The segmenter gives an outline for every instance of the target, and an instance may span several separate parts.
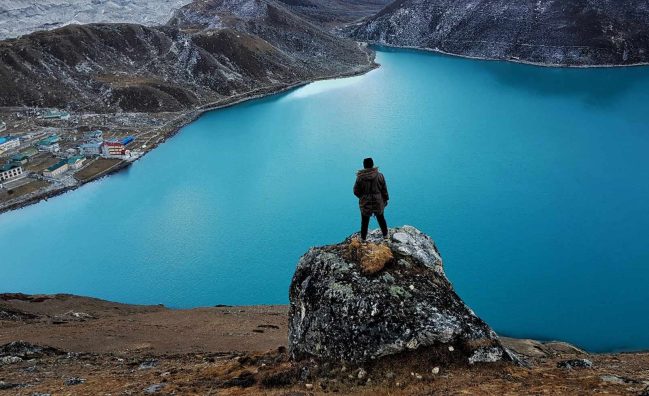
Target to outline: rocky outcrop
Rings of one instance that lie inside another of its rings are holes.
[[[390,240],[382,246],[380,234],[374,231],[368,238],[371,248],[355,242],[356,234],[337,245],[312,248],[300,259],[290,287],[289,346],[291,355],[297,359],[311,357],[333,361],[363,362],[390,355],[417,350],[440,356],[440,361],[475,363],[513,360],[513,356],[504,348],[491,328],[468,308],[456,293],[444,273],[441,257],[433,241],[414,227],[406,226],[390,230]],[[367,263],[361,265],[364,260],[370,262],[372,271],[365,270]],[[370,252],[372,257],[365,259],[366,252]]]
[[[492,59],[517,60],[550,65],[625,65],[649,62],[649,4],[644,0],[541,0],[537,1],[515,0],[399,0],[393,2],[377,14],[349,29],[349,34],[356,39],[395,46],[423,48],[459,55]]]
[[[9,343],[0,346],[0,360],[6,364],[10,362],[14,363],[29,359],[38,358],[46,356],[61,355],[66,353],[62,351],[48,346],[41,346],[22,341],[17,341]]]

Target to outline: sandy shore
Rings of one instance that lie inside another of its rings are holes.
[[[531,340],[503,339],[505,344],[525,359],[527,367],[507,364],[440,367],[439,373],[435,373],[436,362],[423,351],[364,365],[367,375],[359,378],[360,367],[337,365],[321,365],[316,362],[291,362],[286,353],[288,306],[207,307],[183,310],[173,310],[160,306],[129,305],[70,295],[36,296],[17,294],[0,294],[0,394],[22,395],[45,394],[103,395],[152,394],[248,394],[299,395],[329,393],[368,395],[467,394],[640,394],[649,390],[649,353],[589,354],[563,342],[543,343]],[[592,368],[562,368],[557,366],[569,359],[586,359],[592,362]],[[21,339],[25,344],[10,344]],[[39,350],[38,345],[52,348]]]

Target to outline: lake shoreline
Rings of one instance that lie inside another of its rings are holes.
[[[185,112],[179,112],[179,116],[172,120],[170,125],[162,131],[162,137],[154,144],[146,148],[142,155],[134,161],[123,161],[115,168],[94,176],[88,180],[80,181],[74,185],[40,192],[27,196],[0,207],[0,216],[5,213],[23,208],[73,191],[88,183],[95,182],[120,172],[127,168],[132,164],[140,160],[157,147],[176,135],[181,129],[195,121],[205,113],[227,108],[251,101],[263,99],[284,93],[307,85],[317,81],[330,80],[359,76],[381,67],[375,61],[375,53],[368,54],[368,64],[364,65],[353,71],[301,81],[291,84],[284,84],[277,86],[262,87],[246,93],[229,97],[219,101],[206,104]]]
[[[647,70],[556,72],[497,63],[492,64],[417,53],[378,51],[376,61],[382,68],[364,77],[321,82],[285,94],[204,115],[154,156],[110,180],[5,218],[3,229],[8,261],[25,265],[7,266],[3,289],[30,292],[64,292],[106,297],[128,302],[164,303],[177,308],[223,302],[232,304],[285,303],[286,284],[299,257],[311,246],[338,239],[356,229],[357,204],[349,190],[358,161],[368,149],[393,183],[394,204],[388,208],[390,225],[415,224],[437,239],[448,255],[449,274],[461,294],[503,334],[534,338],[542,336],[571,341],[592,351],[641,350],[649,345],[642,331],[647,318],[637,314],[645,273],[637,272],[637,260],[647,249],[638,236],[648,223],[646,217],[630,218],[628,213],[641,213],[648,191],[635,182],[647,176],[644,153],[647,143],[642,127],[642,103],[646,103]],[[626,287],[603,294],[596,292],[609,286],[612,279]],[[153,146],[161,135],[138,141]],[[588,106],[602,96],[607,107]],[[601,310],[602,305],[619,303],[614,310]],[[109,245],[116,253],[102,254]],[[321,216],[305,220],[305,213]],[[160,123],[154,125],[163,129],[172,124]],[[314,202],[325,210],[313,211]],[[247,282],[232,282],[234,275]],[[178,115],[167,114],[166,122]]]
[[[12,312],[20,318],[25,318],[35,314],[41,317],[24,323],[38,326],[48,330],[37,336],[37,340],[42,337],[51,338],[52,345],[61,348],[73,348],[80,345],[72,339],[57,345],[57,342],[66,340],[66,334],[57,334],[56,326],[50,328],[49,325],[55,324],[57,319],[70,323],[83,322],[75,320],[75,316],[64,318],[70,312],[79,312],[90,315],[88,319],[97,319],[105,316],[113,317],[105,314],[111,311],[120,314],[148,314],[157,313],[163,320],[171,319],[175,316],[192,315],[197,312],[213,311],[236,313],[250,312],[259,315],[281,316],[284,322],[288,321],[289,304],[271,304],[237,305],[217,304],[213,306],[197,306],[189,308],[174,308],[159,304],[150,305],[146,304],[136,304],[116,302],[94,297],[63,293],[51,294],[26,294],[18,292],[0,292],[0,329],[3,320],[10,316],[2,312]],[[649,349],[631,350],[589,351],[573,344],[559,340],[551,339],[521,337],[499,334],[499,336],[509,342],[530,340],[540,344],[554,344],[558,343],[590,355],[633,354],[649,354]],[[91,344],[86,345],[86,352],[100,353],[109,351],[115,352],[111,349],[105,350],[108,344],[94,340]],[[12,337],[11,333],[0,334],[0,344],[8,341]],[[180,351],[173,349],[159,349],[160,353],[174,353]],[[242,340],[225,340],[226,344],[233,345],[238,345]],[[35,308],[38,303],[48,302],[41,307]],[[102,326],[90,331],[103,331]],[[140,334],[138,330],[128,334]],[[272,339],[274,344],[280,339]],[[224,347],[217,342],[220,348]],[[146,321],[137,325],[143,325]]]
[[[88,183],[97,181],[126,169],[133,163],[138,161],[151,151],[174,136],[184,127],[190,124],[207,112],[226,108],[250,101],[261,99],[284,93],[294,89],[302,87],[314,82],[359,76],[381,67],[375,61],[375,52],[371,51],[368,55],[368,64],[350,72],[321,77],[286,85],[261,87],[249,92],[226,98],[219,101],[206,104],[185,112],[179,112],[179,116],[174,119],[172,125],[162,132],[162,138],[145,150],[141,157],[131,162],[124,161],[116,168],[97,175],[87,180],[80,181],[75,185],[45,191],[28,196],[0,207],[0,214],[20,209],[58,196],[74,190]],[[378,49],[411,51],[436,54],[465,59],[494,62],[505,62],[545,68],[590,69],[620,68],[649,66],[649,63],[640,63],[624,65],[617,64],[605,65],[567,65],[533,62],[516,59],[500,59],[451,53],[442,50],[410,46],[401,46],[369,41],[371,42],[359,42],[359,45],[364,45]]]
[[[563,68],[568,69],[596,69],[600,68],[605,69],[609,68],[614,69],[620,68],[649,66],[649,62],[643,62],[631,64],[612,64],[590,65],[580,65],[558,64],[535,62],[518,59],[503,59],[459,54],[448,52],[442,50],[411,46],[402,46],[377,42],[369,41],[367,45],[377,48],[383,47],[388,50],[421,51],[419,52],[438,54],[458,58],[494,62],[503,62],[554,69],[559,69]]]

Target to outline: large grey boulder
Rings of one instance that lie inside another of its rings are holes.
[[[289,346],[292,357],[298,359],[313,357],[322,360],[359,363],[390,355],[417,350],[421,353],[432,353],[447,361],[473,363],[513,360],[513,356],[503,347],[494,331],[461,301],[444,273],[442,259],[432,239],[410,225],[390,230],[390,242],[383,242],[377,230],[368,236],[369,245],[360,245],[355,234],[336,245],[312,248],[300,259],[290,287]],[[384,261],[377,271],[374,265],[370,274],[361,267],[361,261],[377,256]]]

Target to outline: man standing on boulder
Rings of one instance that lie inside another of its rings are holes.
[[[361,237],[364,242],[368,232],[369,221],[371,216],[375,215],[381,229],[384,239],[388,240],[388,229],[386,221],[383,214],[385,206],[388,204],[389,197],[385,179],[382,173],[379,172],[377,167],[374,167],[374,163],[372,158],[364,158],[363,163],[364,169],[358,171],[356,180],[353,191],[355,196],[359,198],[359,205],[361,213]]]

